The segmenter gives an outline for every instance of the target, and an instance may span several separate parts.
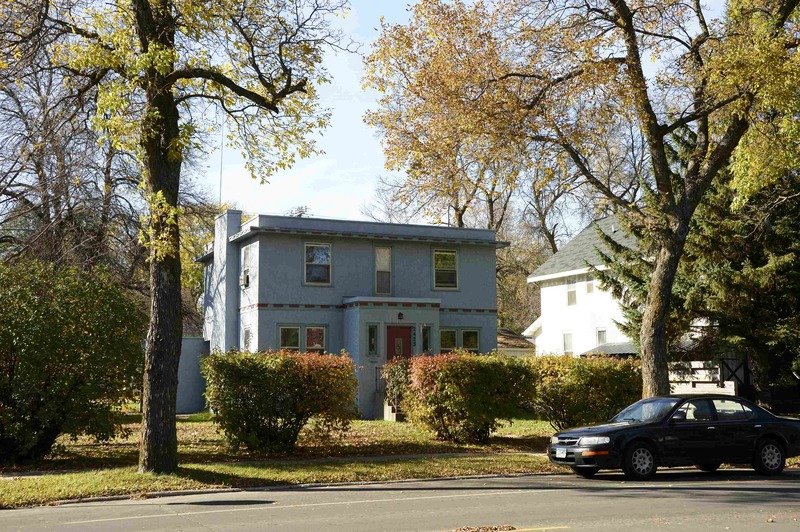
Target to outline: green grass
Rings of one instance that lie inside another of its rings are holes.
[[[114,495],[129,495],[135,497],[149,492],[217,488],[241,488],[296,484],[379,481],[487,474],[517,474],[537,472],[556,472],[564,470],[549,463],[545,457],[516,453],[487,455],[431,457],[408,459],[378,459],[374,458],[301,461],[258,461],[234,463],[190,463],[182,465],[178,473],[170,475],[138,474],[134,467],[127,467],[67,473],[57,473],[0,480],[0,508],[6,508],[42,504],[59,500]]]
[[[331,457],[406,455],[474,452],[479,453],[543,452],[553,431],[546,422],[534,420],[520,419],[499,428],[486,445],[469,445],[438,441],[428,432],[411,424],[382,421],[354,421],[350,430],[341,437],[324,443],[315,442],[305,433],[301,434],[296,450],[290,454],[263,455],[229,449],[215,424],[209,420],[208,414],[198,414],[180,418],[177,424],[179,447],[179,462],[184,463],[236,462],[244,460],[285,459],[307,459]],[[34,471],[65,471],[132,466],[137,465],[139,429],[138,415],[128,415],[123,426],[126,435],[107,442],[98,442],[90,437],[79,437],[74,440],[62,436],[53,453],[47,459],[15,467],[0,467],[0,473],[9,474]]]
[[[138,458],[139,414],[124,414],[124,435],[109,442],[98,442],[89,437],[61,438],[52,454],[44,460],[14,467],[0,468],[0,508],[46,503],[56,500],[108,495],[135,495],[147,492],[222,487],[242,487],[300,483],[386,480],[459,475],[520,473],[554,470],[544,457],[527,454],[544,450],[552,430],[547,423],[535,420],[519,419],[501,426],[486,445],[464,445],[438,441],[428,432],[411,424],[380,421],[354,421],[348,433],[324,443],[316,442],[306,433],[302,433],[295,451],[288,455],[261,455],[229,449],[209,414],[181,416],[177,424],[181,468],[179,474],[162,476],[137,474],[135,469]],[[467,454],[459,456],[441,456],[449,453]]]

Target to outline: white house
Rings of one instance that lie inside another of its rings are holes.
[[[541,316],[522,333],[534,342],[537,354],[570,354],[575,356],[598,355],[636,355],[638,350],[632,341],[617,327],[624,319],[619,301],[607,290],[603,290],[591,273],[592,269],[601,270],[605,269],[598,251],[608,252],[606,244],[598,233],[598,229],[620,244],[632,249],[637,247],[637,240],[623,230],[614,216],[609,216],[594,223],[582,231],[528,277],[528,282],[538,284],[541,292]],[[718,363],[703,359],[673,364],[669,373],[673,393],[694,393],[709,392],[736,395],[737,382],[743,380],[724,368],[736,367],[736,361],[728,361],[720,367]],[[694,350],[702,333],[687,333],[681,340],[681,349],[688,353]],[[708,323],[696,321],[695,328],[704,328]]]
[[[605,244],[597,232],[598,228],[619,243],[632,248],[636,247],[636,239],[625,232],[612,215],[598,221],[583,230],[529,276],[528,283],[536,283],[541,289],[541,316],[522,333],[534,342],[537,354],[572,354],[577,355],[593,353],[616,354],[634,354],[636,350],[630,339],[618,328],[617,323],[623,320],[621,307],[610,291],[601,289],[599,282],[590,273],[590,265],[599,270],[604,269],[597,249],[607,251]]]

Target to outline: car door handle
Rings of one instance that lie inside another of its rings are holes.
[[[753,427],[757,428],[761,428],[763,426],[760,424],[758,424]]]
[[[706,428],[709,430],[714,430],[717,428],[714,426],[710,426]]]

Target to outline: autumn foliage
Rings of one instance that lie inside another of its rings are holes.
[[[577,358],[569,356],[540,356],[516,358],[499,355],[479,355],[458,352],[444,355],[414,357],[390,362],[383,371],[387,382],[387,397],[399,405],[410,420],[431,430],[440,439],[459,442],[484,443],[501,422],[508,421],[524,412],[550,422],[554,428],[559,429],[606,421],[626,406],[640,399],[642,391],[641,368],[638,360],[623,360],[611,358]]]
[[[642,392],[641,366],[638,359],[619,359],[602,357],[580,358],[569,356],[541,356],[527,358],[528,366],[534,375],[535,389],[532,394],[532,411],[540,418],[548,421],[557,430],[606,421],[610,419],[625,407],[641,399]]]
[[[413,357],[409,362],[409,380],[401,402],[402,408],[412,421],[428,428],[440,439],[458,442],[483,443],[502,421],[511,419],[528,399],[528,395],[533,388],[532,373],[523,360],[502,356],[469,354],[465,352],[442,355]]]
[[[245,353],[230,352],[212,354],[202,360],[202,371],[207,383],[206,396],[209,405],[229,444],[235,448],[242,446],[253,452],[287,452],[293,449],[301,430],[310,422],[313,435],[324,439],[336,431],[346,430],[356,413],[355,405],[356,381],[352,360],[348,356],[279,352]]]

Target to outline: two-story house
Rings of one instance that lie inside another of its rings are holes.
[[[496,249],[503,245],[490,230],[262,215],[244,221],[240,211],[229,210],[216,219],[213,248],[198,260],[205,264],[204,325],[203,335],[211,351],[284,349],[302,352],[348,352],[358,368],[358,408],[365,418],[381,417],[384,402],[379,389],[380,368],[391,358],[421,353],[436,353],[459,347],[484,353],[495,348],[497,335],[496,296]]]
[[[636,248],[636,239],[621,229],[615,217],[609,215],[584,229],[532,273],[527,280],[540,286],[541,312],[539,318],[522,334],[535,342],[537,354],[575,354],[601,353],[615,355],[635,354],[637,350],[628,337],[616,325],[624,320],[619,302],[591,276],[591,266],[599,270],[604,268],[598,250],[608,251],[598,232],[598,228],[616,241],[630,248]]]

